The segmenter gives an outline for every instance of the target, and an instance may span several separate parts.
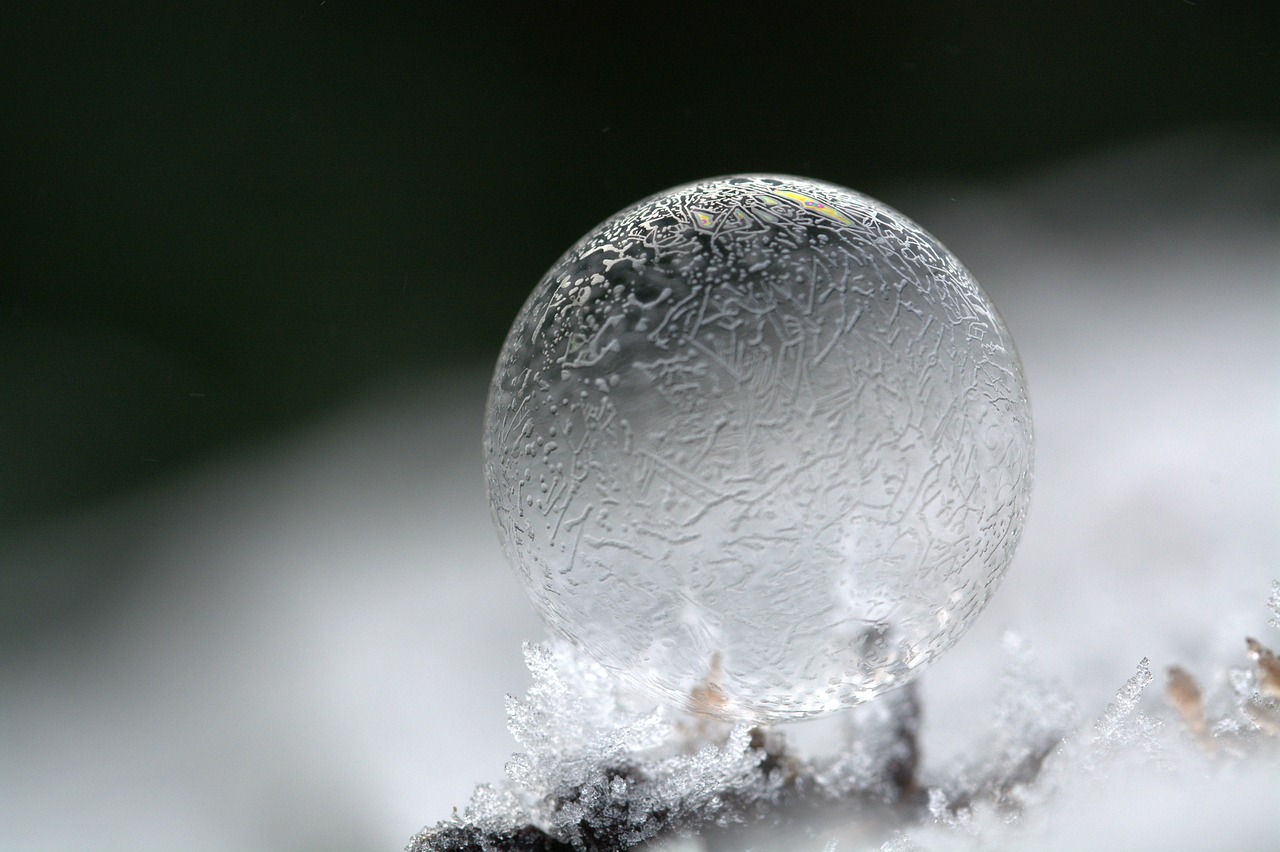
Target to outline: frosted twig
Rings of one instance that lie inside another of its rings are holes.
[[[1115,699],[1109,704],[1105,713],[1095,723],[1095,730],[1103,741],[1116,739],[1124,723],[1134,712],[1145,689],[1153,679],[1149,659],[1144,657],[1139,662],[1136,673],[1130,677],[1118,692]]]
[[[735,827],[757,823],[766,815],[774,826],[820,819],[823,812],[861,815],[871,824],[897,825],[922,802],[916,790],[918,707],[913,688],[906,687],[854,711],[849,747],[834,759],[810,762],[790,754],[780,733],[748,725],[708,727],[693,720],[671,720],[664,711],[632,712],[622,705],[606,673],[565,646],[527,648],[526,658],[535,680],[525,700],[508,700],[511,731],[527,750],[509,763],[507,785],[480,787],[465,815],[420,833],[409,845],[410,852],[605,850],[626,849],[659,836],[700,832],[711,842],[724,842],[732,849]]]
[[[506,783],[478,788],[465,814],[416,835],[408,852],[599,852],[630,849],[656,838],[697,833],[706,852],[730,852],[749,843],[758,848],[792,848],[788,837],[813,837],[825,827],[857,827],[859,844],[882,842],[885,850],[915,850],[919,831],[935,831],[983,842],[994,823],[1009,824],[1077,775],[1105,782],[1116,762],[1135,759],[1163,772],[1175,770],[1161,735],[1162,721],[1141,711],[1144,692],[1154,677],[1145,657],[1093,726],[1094,737],[1075,737],[1076,709],[1061,689],[1038,673],[1027,645],[1010,634],[1003,642],[1008,661],[990,735],[977,758],[940,772],[919,771],[920,706],[910,685],[850,711],[844,743],[834,756],[806,760],[790,751],[780,731],[630,707],[621,699],[609,674],[563,645],[528,647],[526,658],[535,680],[526,697],[509,701],[509,725],[526,752],[511,759]],[[1216,760],[1274,754],[1280,729],[1280,660],[1256,639],[1245,644],[1253,666],[1230,671],[1228,695],[1208,696],[1185,668],[1171,667],[1165,695],[1183,724]],[[715,704],[717,689],[714,669],[696,697],[704,704]]]
[[[1006,818],[1015,818],[1023,809],[1021,790],[1037,781],[1047,760],[1074,727],[1077,715],[1076,707],[1057,684],[1042,674],[1027,643],[1012,632],[1007,632],[1001,640],[1006,662],[991,728],[977,755],[951,766],[938,777],[929,793],[932,819],[940,824],[962,829],[966,812],[978,804],[990,804]]]

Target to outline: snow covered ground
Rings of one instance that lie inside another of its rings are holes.
[[[5,651],[0,668],[0,846],[7,849],[392,849],[467,802],[475,783],[499,779],[514,743],[506,731],[503,696],[528,686],[520,645],[543,631],[498,550],[483,495],[479,445],[487,368],[404,381],[284,444],[210,464],[196,475],[32,532],[0,557],[39,568],[51,587],[97,559],[128,565],[130,579],[69,627]],[[923,188],[884,198],[932,231],[965,262],[994,297],[1020,347],[1036,413],[1037,471],[1031,517],[1021,549],[992,605],[962,642],[923,676],[925,766],[938,765],[977,746],[989,726],[1002,665],[1000,634],[1015,630],[1089,719],[1099,716],[1144,656],[1157,674],[1144,699],[1159,713],[1165,667],[1179,663],[1210,687],[1228,666],[1245,665],[1244,636],[1280,646],[1265,605],[1271,581],[1280,573],[1280,155],[1247,141],[1176,140],[1066,165],[998,187]],[[1028,846],[1274,848],[1280,841],[1280,772],[1270,765],[1168,775],[1123,763],[1042,803]],[[821,750],[827,730],[818,722],[788,733],[808,748]]]

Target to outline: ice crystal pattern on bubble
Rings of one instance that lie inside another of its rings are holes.
[[[566,253],[539,283],[516,319],[499,358],[486,413],[486,468],[490,498],[504,548],[550,626],[649,694],[728,717],[764,720],[811,716],[858,703],[903,682],[953,642],[987,601],[1016,548],[1028,502],[1032,461],[1031,417],[1011,337],[979,285],[945,248],[903,215],[867,197],[829,184],[789,177],[743,176],[690,184],[656,195],[607,220]]]

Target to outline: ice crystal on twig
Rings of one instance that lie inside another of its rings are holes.
[[[880,852],[921,852],[921,848],[903,833],[897,832],[891,838],[881,845]]]
[[[580,849],[626,848],[693,820],[710,822],[734,820],[747,790],[754,801],[767,802],[785,785],[785,777],[769,759],[771,748],[765,737],[744,724],[722,730],[720,738],[698,743],[684,736],[669,715],[658,709],[638,711],[622,702],[608,673],[564,644],[526,647],[526,661],[535,680],[525,700],[508,699],[509,727],[526,751],[513,757],[507,767],[508,785],[480,789],[466,815],[467,820],[503,837],[532,826],[553,840]],[[443,845],[435,838],[420,836],[414,849],[474,848]]]
[[[930,817],[956,827],[965,821],[968,806],[980,798],[1015,811],[1014,788],[1034,781],[1042,762],[1069,729],[1075,707],[1036,671],[1026,645],[1009,636],[1004,645],[1010,660],[991,735],[994,756],[929,789],[918,778],[920,709],[916,691],[910,685],[849,711],[837,753],[808,761],[789,752],[781,733],[757,726],[727,724],[657,709],[636,710],[620,698],[606,672],[565,645],[529,646],[525,656],[535,682],[524,699],[508,699],[509,726],[525,751],[509,761],[507,783],[479,788],[464,816],[419,834],[409,848],[415,852],[454,850],[622,850],[661,835],[698,832],[733,846],[733,831],[767,816],[773,832],[832,821],[855,821],[874,838]]]
[[[1132,750],[1136,747],[1141,752],[1149,756],[1156,756],[1160,750],[1158,738],[1164,722],[1141,711],[1139,705],[1145,689],[1154,679],[1149,660],[1145,657],[1139,662],[1136,673],[1126,681],[1104,713],[1093,725],[1096,733],[1095,750],[1099,756],[1106,756],[1124,749]]]
[[[509,726],[525,751],[508,762],[506,784],[480,786],[464,816],[418,834],[409,847],[416,852],[440,850],[626,849],[662,834],[725,830],[769,815],[776,820],[803,814],[807,818],[829,805],[867,813],[899,806],[913,795],[917,751],[918,704],[910,686],[851,712],[845,750],[822,762],[806,762],[789,753],[779,732],[747,724],[732,725],[656,709],[637,710],[621,698],[607,672],[565,644],[527,647],[526,660],[535,680],[525,699],[508,700]]]
[[[478,787],[465,814],[418,834],[409,852],[593,852],[628,849],[665,836],[698,834],[701,849],[798,848],[794,838],[808,837],[806,848],[841,848],[847,837],[857,846],[904,852],[943,845],[986,845],[1008,837],[1009,825],[1045,828],[1045,802],[1112,784],[1118,766],[1140,767],[1144,778],[1195,778],[1224,763],[1276,753],[1280,740],[1280,661],[1263,643],[1249,638],[1245,649],[1252,665],[1220,673],[1206,692],[1186,667],[1170,667],[1165,694],[1174,716],[1204,749],[1179,748],[1176,727],[1165,728],[1146,692],[1154,676],[1145,657],[1090,729],[1078,731],[1078,710],[1062,689],[1040,672],[1026,643],[1008,634],[1001,643],[1007,660],[990,730],[974,755],[937,770],[921,769],[918,737],[921,714],[916,690],[909,686],[849,711],[839,749],[827,757],[804,759],[791,752],[780,731],[632,704],[620,693],[610,673],[565,645],[528,646],[525,654],[534,682],[524,699],[508,699],[509,726],[524,751],[509,762],[506,782]],[[694,703],[716,701],[715,671],[699,689]]]
[[[1021,789],[1038,779],[1045,761],[1074,727],[1078,711],[1061,687],[1041,673],[1031,650],[1025,641],[1013,633],[1006,633],[1001,641],[1006,661],[990,732],[977,755],[950,767],[935,783],[930,800],[935,820],[950,824],[958,813],[978,802],[988,802],[1007,816],[1015,816],[1022,808]],[[946,814],[936,810],[945,802]]]

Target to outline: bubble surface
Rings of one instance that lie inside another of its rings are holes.
[[[1033,427],[1021,369],[1010,335],[983,290],[954,256],[915,223],[874,199],[834,185],[790,176],[748,175],[697,182],[663,192],[622,211],[586,235],[543,277],[517,316],[500,355],[485,414],[485,461],[489,496],[504,550],[550,627],[652,697],[722,717],[774,721],[819,715],[856,704],[903,683],[955,641],[991,596],[1016,548],[1029,502]]]

